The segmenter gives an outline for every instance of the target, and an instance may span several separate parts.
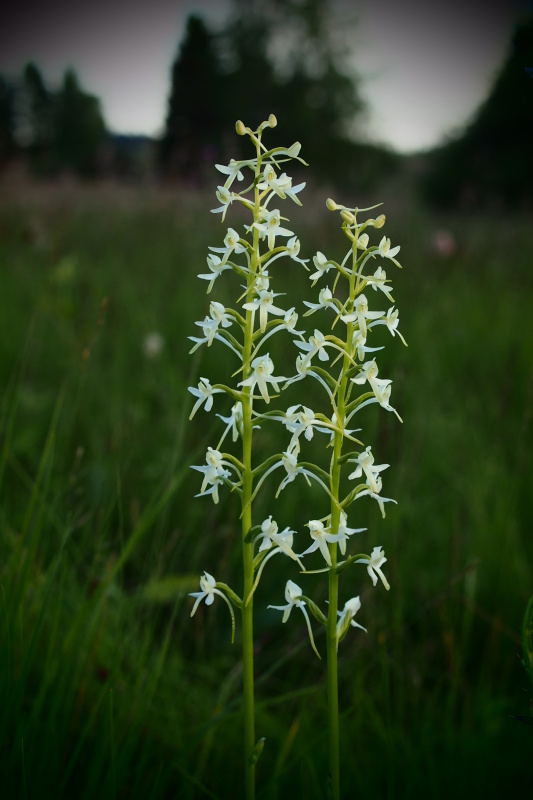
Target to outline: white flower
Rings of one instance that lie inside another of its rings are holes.
[[[305,351],[306,353],[305,359],[308,363],[318,353],[319,358],[321,361],[325,361],[329,360],[329,355],[326,350],[326,346],[327,342],[324,335],[317,329],[314,330],[314,335],[310,337],[308,343],[302,342],[295,342],[296,346]]]
[[[330,307],[334,310],[336,310],[335,302],[334,302],[332,293],[329,287],[325,287],[320,290],[319,295],[319,303],[312,303],[308,301],[304,301],[304,304],[310,308],[311,310],[304,315],[307,316],[313,313],[317,310]]]
[[[301,405],[302,410],[298,412],[295,410],[300,407],[300,404],[290,407],[287,411],[287,418],[289,421],[286,425],[287,429],[298,437],[303,433],[309,442],[313,437],[313,427],[316,423],[315,413],[308,407]]]
[[[374,457],[369,446],[362,452],[357,459],[358,467],[347,477],[350,479],[360,478],[364,473],[366,480],[367,489],[359,492],[358,497],[369,495],[378,501],[383,516],[385,516],[383,504],[392,500],[379,497],[382,486],[382,481],[379,473],[390,466],[388,464],[378,465],[374,465]]]
[[[367,249],[369,241],[369,237],[368,234],[364,233],[358,237],[357,248],[363,250]]]
[[[246,166],[254,167],[256,163],[256,159],[253,159],[245,161],[238,161],[231,159],[228,166],[217,164],[215,164],[215,168],[222,173],[228,175],[224,188],[229,189],[235,179],[242,181],[244,176],[241,171],[241,167]]]
[[[374,586],[376,586],[378,581],[378,574],[385,588],[389,591],[390,587],[380,567],[388,560],[384,557],[384,552],[381,547],[374,547],[370,557],[359,559],[354,563],[363,563],[367,564],[367,571],[372,580]]]
[[[157,332],[152,332],[147,334],[143,342],[143,351],[146,358],[150,360],[155,360],[160,356],[165,344],[164,338]]]
[[[390,239],[384,236],[381,241],[379,245],[378,250],[380,256],[388,258],[392,260],[397,264],[399,263],[394,258],[400,250],[400,246],[390,249]]]
[[[274,249],[276,236],[294,236],[293,232],[281,226],[281,215],[279,209],[275,209],[271,211],[265,211],[262,217],[262,222],[254,222],[252,226],[260,231],[262,240],[267,238],[269,251]]]
[[[196,598],[190,617],[194,615],[201,601],[205,598],[206,605],[211,605],[214,601],[215,594],[220,596],[224,600],[228,607],[230,612],[232,623],[232,643],[234,639],[235,625],[235,615],[231,604],[227,596],[216,587],[216,581],[212,575],[204,571],[204,573],[200,578],[200,585],[201,591],[189,593],[192,596]]]
[[[317,271],[309,276],[310,280],[314,281],[313,285],[319,279],[326,273],[334,266],[326,257],[322,252],[318,251],[316,255],[313,258],[313,262],[317,270]]]
[[[271,515],[261,523],[261,532],[260,536],[262,540],[258,553],[270,549],[274,546],[294,560],[298,561],[298,558],[292,549],[294,531],[290,530],[287,526],[283,531],[278,533],[278,526]]]
[[[208,446],[206,457],[206,466],[192,466],[191,468],[204,474],[204,478],[202,484],[200,493],[196,495],[197,497],[212,494],[214,503],[219,503],[218,489],[219,485],[230,478],[231,472],[225,467],[229,465],[235,467],[225,460],[220,452]],[[207,486],[212,487],[207,490]]]
[[[305,605],[305,601],[302,600],[302,591],[300,587],[289,579],[286,584],[285,593],[285,598],[288,604],[284,606],[276,606],[270,605],[267,607],[284,612],[282,622],[285,623],[289,617],[293,607],[298,607],[302,609]]]
[[[205,401],[205,411],[208,412],[211,410],[213,403],[213,394],[223,392],[223,389],[212,388],[209,380],[205,378],[201,378],[197,388],[192,387],[188,387],[188,391],[194,396],[198,398],[191,412],[189,419],[192,419],[194,415]]]
[[[374,457],[371,451],[371,446],[369,446],[358,456],[356,461],[358,465],[354,471],[347,477],[351,479],[359,478],[364,474],[366,478],[366,482],[371,492],[378,494],[379,490],[377,480],[378,474],[390,466],[389,464],[374,465]]]
[[[394,302],[394,300],[389,292],[389,288],[392,289],[392,287],[387,287],[386,285],[387,279],[385,270],[380,267],[378,268],[372,277],[366,278],[367,283],[370,284],[375,291],[381,290],[389,300],[389,301]]]
[[[383,324],[385,324],[393,337],[397,334],[400,338],[406,347],[407,343],[402,335],[397,328],[399,321],[398,316],[399,314],[398,309],[394,310],[394,306],[388,309],[386,317],[377,321],[373,322],[369,326],[368,328]]]
[[[206,273],[198,274],[198,278],[210,281],[207,291],[209,294],[215,281],[224,270],[230,270],[231,268],[228,264],[219,257],[209,253],[207,257],[207,262],[210,272]]]
[[[286,312],[273,304],[274,297],[280,296],[280,293],[274,293],[273,291],[265,290],[259,290],[256,299],[248,303],[243,304],[243,308],[247,310],[255,310],[259,309],[260,319],[260,328],[261,332],[265,331],[268,319],[268,314],[272,314],[276,316],[284,316]]]
[[[310,620],[305,607],[305,602],[302,598],[302,591],[300,587],[292,581],[288,580],[286,585],[285,592],[285,598],[288,603],[284,606],[279,606],[269,605],[268,608],[283,611],[282,623],[286,623],[294,606],[300,608],[305,617],[311,644],[316,654],[320,658],[314,642]]]
[[[305,186],[304,182],[292,188],[292,179],[284,173],[277,177],[274,168],[271,164],[267,164],[264,169],[263,174],[263,181],[258,184],[258,189],[262,191],[269,189],[276,193],[282,199],[286,199],[287,196],[299,205],[301,205],[300,201],[295,195],[301,191]]]
[[[366,336],[363,336],[362,331],[355,329],[352,341],[352,346],[356,349],[358,358],[359,361],[363,361],[366,353],[378,351],[384,349],[383,347],[371,348],[366,346]]]
[[[304,331],[296,331],[295,329],[298,319],[298,313],[296,312],[294,307],[287,310],[284,316],[283,323],[284,327],[289,331],[297,335],[301,335]]]
[[[209,250],[216,253],[223,253],[222,262],[225,264],[232,252],[239,254],[245,251],[245,246],[240,243],[240,237],[237,231],[232,228],[229,228],[224,239],[224,247],[215,247],[209,246]]]
[[[350,380],[355,384],[362,385],[368,380],[377,401],[382,407],[389,411],[393,411],[398,417],[401,420],[396,410],[389,403],[392,381],[387,379],[381,379],[377,377],[378,373],[378,368],[375,360],[363,363],[361,372],[357,377]],[[359,411],[362,407],[374,401],[373,399],[369,399],[360,404],[356,410]]]
[[[367,632],[367,629],[362,626],[353,619],[356,613],[361,609],[361,604],[359,596],[350,599],[346,602],[342,611],[337,611],[337,614],[340,618],[337,623],[337,640],[340,641],[348,627],[357,627]]]
[[[195,613],[201,600],[205,598],[206,605],[211,605],[214,601],[214,595],[217,594],[222,595],[222,592],[216,588],[216,581],[212,575],[204,571],[204,573],[200,578],[200,583],[201,591],[197,592],[189,593],[189,595],[197,598],[195,602],[190,616],[192,617]]]
[[[216,415],[228,426],[221,440],[221,443],[230,429],[232,432],[232,441],[237,441],[239,434],[242,436],[243,417],[243,410],[241,401],[237,401],[233,406],[229,417],[225,417],[219,414]]]
[[[367,334],[366,319],[374,320],[383,316],[384,312],[380,311],[372,312],[368,310],[368,302],[365,295],[361,293],[354,302],[354,307],[353,312],[345,315],[341,315],[341,320],[347,323],[357,320],[362,335],[366,338]]]
[[[287,254],[292,259],[301,263],[305,265],[309,259],[302,259],[298,257],[300,250],[300,243],[299,239],[295,235],[287,242],[286,249]]]
[[[331,557],[327,543],[332,543],[339,542],[345,537],[340,533],[334,535],[328,530],[320,520],[311,520],[306,524],[309,528],[311,537],[314,540],[311,546],[301,554],[302,557],[319,549],[328,566],[332,566]]]
[[[361,528],[355,529],[347,527],[347,515],[341,510],[338,530],[340,551],[343,556],[346,552],[346,542],[348,537],[356,533],[360,533],[368,529],[366,528]]]
[[[267,353],[265,356],[260,356],[254,359],[251,364],[252,370],[252,374],[245,380],[237,384],[240,386],[250,386],[252,394],[256,385],[257,385],[263,399],[266,403],[270,402],[267,383],[271,383],[276,393],[280,392],[278,381],[286,379],[280,376],[278,377],[273,376],[274,368],[274,363]]]
[[[297,456],[294,451],[289,448],[282,454],[281,463],[286,472],[286,476],[282,481],[277,489],[276,498],[282,490],[290,483],[294,481],[297,475],[305,471],[302,467],[298,465]]]
[[[201,343],[207,342],[210,347],[215,337],[218,338],[217,333],[219,326],[225,328],[229,327],[232,323],[230,316],[226,314],[225,308],[220,302],[213,301],[210,305],[210,316],[206,316],[203,321],[194,323],[201,327],[204,335],[204,339],[198,339],[194,337],[188,337],[197,343],[193,349],[194,351]]]
[[[222,221],[224,221],[227,210],[229,206],[238,195],[230,191],[222,185],[217,188],[216,196],[219,201],[222,205],[220,207],[211,210],[211,213],[218,213],[222,212]]]

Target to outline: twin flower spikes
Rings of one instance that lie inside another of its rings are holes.
[[[249,137],[256,150],[256,157],[215,167],[227,178],[216,194],[220,205],[212,211],[225,217],[231,204],[240,203],[253,217],[242,234],[229,227],[222,247],[209,247],[208,271],[197,276],[208,283],[208,295],[224,272],[234,273],[238,297],[232,309],[213,299],[204,320],[197,322],[200,335],[193,338],[192,352],[203,346],[221,345],[228,349],[235,360],[234,385],[213,383],[203,376],[196,387],[188,388],[196,399],[190,418],[202,408],[210,413],[217,395],[225,395],[231,404],[229,415],[218,414],[225,427],[215,448],[208,446],[205,465],[192,467],[203,475],[199,496],[210,496],[215,504],[225,489],[239,496],[241,509],[244,592],[240,595],[204,571],[190,616],[204,599],[207,606],[220,596],[231,613],[233,642],[236,608],[242,616],[245,797],[254,797],[254,770],[264,743],[255,739],[253,658],[253,598],[266,564],[277,554],[290,558],[300,572],[326,572],[329,583],[328,607],[324,613],[292,579],[285,584],[285,604],[268,606],[283,613],[282,622],[286,623],[295,607],[303,613],[313,651],[318,655],[309,614],[326,629],[328,681],[330,786],[333,798],[340,798],[337,663],[337,648],[352,626],[366,631],[354,618],[361,608],[360,596],[350,597],[339,611],[339,575],[351,564],[364,564],[374,586],[390,587],[382,570],[386,559],[382,548],[376,545],[370,553],[347,554],[350,537],[367,529],[350,527],[348,516],[355,501],[367,496],[377,502],[384,517],[386,502],[397,502],[382,495],[382,474],[389,464],[376,464],[372,449],[355,437],[357,414],[372,403],[400,417],[390,403],[391,380],[380,377],[373,353],[384,348],[368,346],[369,333],[380,326],[406,343],[398,329],[398,317],[384,265],[390,262],[400,267],[396,257],[400,248],[391,246],[388,238],[371,245],[369,233],[385,224],[384,214],[359,222],[358,215],[374,209],[347,208],[327,199],[327,209],[340,212],[343,232],[349,242],[348,252],[340,264],[319,252],[313,258],[314,272],[300,256],[300,243],[275,206],[287,198],[299,205],[304,182],[294,186],[282,166],[293,159],[305,164],[300,157],[300,143],[268,150],[261,140],[264,131],[277,125],[273,114],[254,131],[237,121],[236,132]],[[254,519],[254,501],[263,484],[275,473],[280,477],[276,497],[300,476],[323,489],[327,510],[323,517],[306,522],[312,544],[295,547],[296,532],[288,527],[281,531],[272,515],[261,521]],[[282,260],[306,268],[313,287],[320,281],[330,280],[319,292],[317,302],[306,302],[306,317],[313,315],[321,321],[310,336],[300,329],[296,307],[282,308],[281,295],[272,289],[275,269]],[[289,385],[313,379],[324,391],[326,413],[299,404],[273,411],[271,405]],[[287,449],[255,465],[253,457],[254,429],[274,422],[287,430]],[[279,376],[271,354],[281,338],[286,350],[288,337],[295,354],[294,376]],[[302,458],[302,449],[316,434],[324,438],[324,454],[330,447],[329,471]],[[307,571],[301,559],[317,551],[325,567]],[[371,311],[369,299],[389,308]],[[223,449],[231,441],[233,454]]]

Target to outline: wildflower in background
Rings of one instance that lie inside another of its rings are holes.
[[[163,350],[165,342],[164,338],[157,332],[151,332],[145,336],[143,343],[143,351],[146,358],[150,360],[155,360],[160,356]]]

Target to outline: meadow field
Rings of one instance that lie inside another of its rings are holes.
[[[239,626],[233,647],[227,609],[219,602],[189,618],[199,577],[204,570],[229,583],[240,573],[239,529],[235,498],[225,492],[217,506],[207,497],[195,499],[200,477],[190,469],[220,437],[221,421],[201,411],[188,423],[193,399],[186,389],[202,376],[230,371],[219,349],[201,349],[189,357],[190,337],[207,311],[206,284],[195,277],[205,269],[207,245],[220,245],[227,227],[208,211],[217,204],[212,191],[106,186],[3,184],[0,216],[0,795],[7,800],[184,800],[241,797],[241,672]],[[378,591],[354,569],[353,590],[364,602],[358,619],[369,631],[352,631],[339,652],[343,798],[506,798],[529,792],[533,729],[515,717],[529,715],[530,684],[521,659],[521,621],[533,584],[533,435],[533,220],[530,214],[432,215],[399,189],[385,199],[386,235],[401,248],[402,271],[391,273],[406,349],[395,339],[383,353],[383,372],[394,379],[394,404],[405,421],[369,410],[362,420],[380,462],[389,463],[386,495],[398,499],[383,521],[375,504],[358,503],[359,520],[385,548],[391,592]],[[289,568],[283,563],[267,571],[256,596],[257,732],[267,740],[257,768],[259,799],[296,798],[322,800],[327,771],[324,635],[316,638],[322,662],[313,655],[303,621],[292,616],[285,626],[266,604],[281,602]],[[314,188],[302,194],[303,209],[291,209],[291,223],[301,240],[303,257],[344,251],[336,217],[325,210],[327,192]],[[306,519],[296,518],[302,504],[319,517],[319,497],[302,482],[292,484],[275,503],[276,519],[302,532]],[[293,270],[292,284],[303,300],[313,298],[304,270],[279,260],[272,270]],[[440,253],[434,242],[439,230],[453,234],[454,252]],[[296,353],[289,346],[279,372],[292,375]],[[381,196],[334,198],[349,205],[380,202]],[[316,599],[325,597],[323,575],[308,579]],[[264,514],[275,513],[267,491]],[[230,208],[226,224],[241,224]],[[307,387],[311,408],[316,388]]]

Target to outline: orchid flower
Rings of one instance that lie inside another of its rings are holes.
[[[378,575],[386,590],[390,590],[390,586],[381,569],[381,567],[387,560],[381,547],[379,545],[378,547],[374,547],[370,557],[358,559],[355,563],[363,563],[367,564],[367,571],[372,580],[373,585],[376,586],[378,581]]]

